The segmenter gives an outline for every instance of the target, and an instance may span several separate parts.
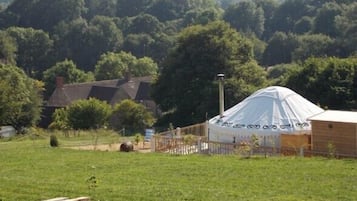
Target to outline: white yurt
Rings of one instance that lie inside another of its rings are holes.
[[[224,142],[237,142],[241,139],[245,139],[250,136],[255,135],[260,137],[265,136],[280,136],[280,134],[292,134],[311,133],[311,126],[307,118],[319,113],[323,112],[323,109],[312,103],[300,95],[287,88],[278,86],[271,86],[257,91],[233,107],[223,112],[222,116],[219,115],[209,120],[208,125],[209,129],[208,134],[209,141]],[[277,139],[275,143],[279,143],[279,139]]]

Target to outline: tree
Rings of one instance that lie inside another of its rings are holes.
[[[228,77],[225,81],[225,92],[229,98],[226,98],[225,101],[227,106],[232,106],[236,104],[240,101],[252,94],[253,92],[266,85],[266,73],[263,68],[258,65],[254,59],[248,62],[236,68],[236,69],[233,73],[232,77]]]
[[[271,38],[269,41],[267,46],[263,54],[263,65],[268,66],[284,63],[291,63],[292,59],[292,54],[294,50],[298,47],[298,40],[296,36],[292,34],[286,34],[282,32],[276,32]]]
[[[186,26],[201,24],[201,25],[205,25],[209,23],[220,19],[222,14],[223,13],[219,10],[215,9],[211,8],[213,9],[199,10],[191,10],[185,13],[184,17],[183,18],[183,27],[188,27]]]
[[[340,56],[348,56],[356,53],[357,52],[357,48],[355,44],[357,43],[357,15],[356,17],[357,10],[357,2],[354,2],[344,7],[343,11],[340,16],[336,16],[336,25],[339,31],[340,39],[339,38],[342,48],[343,46],[343,51]]]
[[[138,132],[142,131],[146,128],[152,127],[155,121],[155,119],[152,114],[152,113],[147,110],[142,104],[136,103],[134,101],[130,100],[124,100],[114,106],[114,109],[111,118],[110,122],[111,127],[115,129],[116,130],[120,130],[124,128],[126,129],[124,130],[128,130],[131,132]]]
[[[4,27],[18,26],[19,27],[30,27],[36,29],[41,29],[48,32],[52,31],[54,26],[56,26],[60,21],[68,22],[81,17],[85,10],[84,4],[84,0],[63,0],[59,1],[47,0],[14,0],[4,12],[5,13],[1,16],[5,22],[0,23]]]
[[[70,128],[68,118],[68,114],[66,110],[66,108],[58,108],[60,109],[56,109],[54,113],[52,115],[52,121],[50,125],[49,126],[50,129],[66,130]]]
[[[148,13],[156,17],[161,21],[170,21],[182,18],[188,11],[193,10],[213,10],[213,9],[217,11],[219,10],[216,5],[216,2],[213,0],[183,0],[179,1],[163,0],[157,0],[153,2],[155,3],[150,4],[146,11]]]
[[[269,67],[269,68],[267,71],[267,77],[269,81],[269,85],[274,86],[286,86],[287,80],[290,76],[290,75],[295,73],[299,71],[302,68],[301,65],[294,63],[290,63],[288,64],[280,64],[273,66]]]
[[[121,30],[117,27],[113,18],[101,16],[95,16],[90,22],[87,37],[85,41],[88,46],[89,50],[85,56],[81,58],[83,64],[90,57],[94,58],[89,61],[91,62],[86,65],[91,66],[91,71],[95,64],[100,57],[100,55],[106,52],[119,50],[123,42],[123,36]]]
[[[298,20],[305,16],[312,16],[314,15],[316,11],[316,7],[310,4],[314,1],[310,0],[287,0],[282,2],[274,13],[273,18],[272,16],[271,23],[272,33],[279,31],[287,33],[293,31],[294,27]]]
[[[277,9],[278,9],[280,2],[279,4],[278,0],[254,0],[254,3],[263,10],[264,16],[264,32],[261,38],[262,39],[265,41],[266,41],[273,35],[274,31],[273,32],[272,27],[273,22],[272,20]]]
[[[37,2],[37,0],[14,0],[7,8],[5,11],[1,12],[1,22],[2,20],[1,27],[5,28],[13,26],[28,27],[30,26],[31,15],[31,11]]]
[[[73,61],[69,60],[64,60],[64,61],[56,63],[56,64],[45,71],[44,70],[43,76],[43,80],[46,86],[45,97],[47,97],[52,93],[56,86],[56,77],[61,76],[59,77],[63,77],[66,83],[78,83],[82,82],[91,81],[95,79],[91,73],[86,73],[83,71],[77,68]]]
[[[224,9],[226,9],[230,6],[236,4],[240,1],[242,0],[219,0],[217,1],[220,6]]]
[[[148,0],[117,0],[117,16],[120,17],[132,17],[137,15],[140,13],[144,12],[148,5],[150,1]]]
[[[23,128],[33,126],[39,121],[40,117],[42,101],[40,84],[34,80],[26,76],[22,69],[12,65],[0,64],[0,91],[1,89],[0,98],[0,125],[12,125],[19,133]]]
[[[0,63],[16,65],[16,57],[17,45],[15,40],[5,32],[4,31],[0,31]]]
[[[36,78],[41,78],[42,72],[45,66],[50,63],[49,58],[52,51],[53,46],[53,42],[47,33],[41,30],[36,30],[32,28],[10,27],[6,31],[9,35],[14,38],[17,44],[17,55],[16,62],[19,67],[23,68],[28,75],[32,77],[37,74]]]
[[[295,32],[293,33],[301,34],[306,33],[311,31],[313,26],[313,19],[311,17],[305,16],[303,17],[295,23],[293,31]]]
[[[323,7],[319,9],[314,22],[314,33],[319,33],[327,35],[331,37],[336,37],[338,32],[336,25],[335,18],[342,13],[342,9],[340,5],[334,2],[328,2],[323,5]]]
[[[231,5],[226,11],[224,15],[224,20],[228,22],[235,28],[239,31],[248,34],[253,33],[257,36],[260,37],[264,31],[264,13],[262,9],[263,8],[257,7],[257,6],[254,2],[250,1],[243,1],[235,5]]]
[[[84,4],[84,0],[63,0],[59,1],[47,0],[38,0],[31,8],[29,11],[29,18],[27,19],[29,22],[28,26],[37,29],[41,29],[46,31],[51,32],[56,25],[60,22],[68,22],[72,21],[81,17],[85,10]]]
[[[263,41],[259,39],[254,35],[247,36],[248,40],[249,39],[253,46],[254,58],[260,63],[262,63],[264,51],[265,51],[267,45],[268,44]]]
[[[158,65],[149,57],[144,57],[136,60],[135,64],[131,70],[130,68],[130,72],[134,75],[139,77],[141,76],[156,75],[158,71]]]
[[[103,101],[98,100],[94,98],[91,98],[87,100],[79,100],[74,102],[66,108],[68,121],[68,125],[72,128],[76,130],[83,129],[96,129],[104,127],[108,123],[108,119],[110,116],[112,111],[111,106],[107,103]]]
[[[123,62],[120,57],[121,56],[117,53],[110,52],[103,54],[98,61],[98,62],[95,67],[95,73],[94,71],[95,79],[98,80],[105,80],[116,79],[120,79],[124,78],[125,74],[128,70],[128,64]]]
[[[62,22],[58,24],[55,28],[53,37],[54,39],[54,45],[56,53],[56,59],[58,60],[71,59],[77,63],[85,65],[87,62],[82,62],[82,58],[87,54],[82,50],[87,50],[89,45],[85,43],[87,38],[85,33],[87,33],[89,28],[86,19],[78,19],[67,23]]]
[[[351,58],[342,59],[336,58],[311,58],[304,62],[302,68],[298,71],[290,75],[286,82],[287,86],[313,102],[318,103],[323,107],[327,107],[331,109],[341,109],[348,110],[356,108],[357,104],[356,100],[357,96],[357,58]]]
[[[140,14],[136,16],[135,16],[132,21],[130,26],[127,31],[129,33],[139,34],[140,33],[145,33],[151,35],[161,32],[164,26],[157,18],[151,15],[147,14]]]
[[[87,20],[89,20],[93,18],[94,16],[99,15],[104,16],[115,17],[116,15],[117,0],[83,0],[85,1],[85,5],[88,10],[87,11],[85,14]]]
[[[140,34],[130,34],[126,35],[123,45],[122,50],[126,52],[130,52],[137,57],[142,57],[147,56],[150,52],[149,46],[153,44],[156,41],[148,34],[142,33]]]
[[[133,76],[137,77],[142,76],[154,75],[157,73],[158,69],[157,65],[151,58],[145,57],[138,59],[131,54],[122,51],[118,53],[109,52],[102,55],[96,66],[95,72],[95,76],[96,80],[119,79],[123,78],[128,72]]]
[[[96,16],[88,24],[86,20],[80,19],[67,23],[61,23],[56,27],[55,42],[55,48],[58,53],[57,60],[63,60],[67,58],[73,60],[80,69],[87,71],[94,71],[94,66],[102,54],[109,51],[115,51],[121,48],[123,38],[121,30],[117,27],[113,18],[102,16]]]
[[[174,45],[174,36],[169,36],[168,34],[162,33],[157,33],[153,38],[154,41],[151,44],[150,42],[148,47],[145,47],[145,55],[143,56],[147,56],[151,58],[157,63],[160,65],[167,56],[169,52],[170,52]]]
[[[208,117],[218,114],[218,83],[215,76],[219,73],[225,73],[228,80],[234,80],[235,76],[240,75],[239,71],[244,71],[248,69],[243,66],[251,61],[253,56],[252,52],[252,48],[249,42],[243,38],[233,29],[227,24],[223,22],[213,22],[204,26],[198,25],[186,28],[180,34],[178,38],[176,47],[164,62],[162,71],[161,71],[157,80],[153,85],[153,98],[167,116],[162,118],[167,118],[175,124],[180,126],[204,121]],[[260,85],[250,82],[255,79],[249,78],[247,82],[243,82],[240,88],[251,88]],[[261,73],[243,74],[264,79],[263,69],[257,70],[255,65],[252,70]],[[236,94],[230,94],[226,97],[241,97],[238,90],[234,90],[237,84],[231,84],[231,88],[230,92]],[[234,102],[239,101],[239,99],[232,99],[228,107]],[[243,81],[247,78],[244,77],[238,77]]]
[[[305,34],[307,35],[302,35],[298,36],[298,46],[292,53],[292,60],[295,61],[303,61],[310,57],[317,57],[330,56],[331,52],[330,50],[332,45],[334,41],[328,36],[320,34],[315,34],[311,35]]]

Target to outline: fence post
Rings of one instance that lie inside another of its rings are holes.
[[[201,154],[201,137],[198,137],[198,153]]]
[[[179,136],[180,138],[181,134],[181,129],[182,128],[178,127],[176,129],[176,136]]]
[[[154,135],[153,134],[150,141],[151,143],[151,152],[156,152],[156,136]]]
[[[303,157],[304,157],[304,149],[302,145],[299,149],[300,149],[300,156]]]

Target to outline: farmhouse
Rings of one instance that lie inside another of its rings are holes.
[[[324,112],[313,116],[308,119],[311,121],[312,127],[312,148],[314,152],[328,153],[332,151],[336,154],[342,156],[357,156],[357,112],[328,110]]]
[[[139,77],[132,77],[128,76],[123,79],[118,79],[98,81],[82,83],[68,84],[64,84],[64,80],[61,76],[56,78],[56,88],[50,97],[43,111],[43,117],[40,123],[40,127],[47,127],[51,121],[51,116],[55,109],[65,107],[75,101],[83,99],[95,98],[106,102],[112,105],[114,105],[119,102],[126,99],[130,99],[142,104],[155,114],[157,114],[157,108],[155,102],[151,99],[150,94],[151,83],[152,79],[151,76]]]

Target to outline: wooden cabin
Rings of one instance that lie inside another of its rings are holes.
[[[357,157],[357,112],[345,111],[327,110],[319,114],[313,116],[308,119],[311,121],[312,129],[312,134],[311,138],[312,148],[313,152],[325,154],[331,154],[331,151],[338,156]]]

